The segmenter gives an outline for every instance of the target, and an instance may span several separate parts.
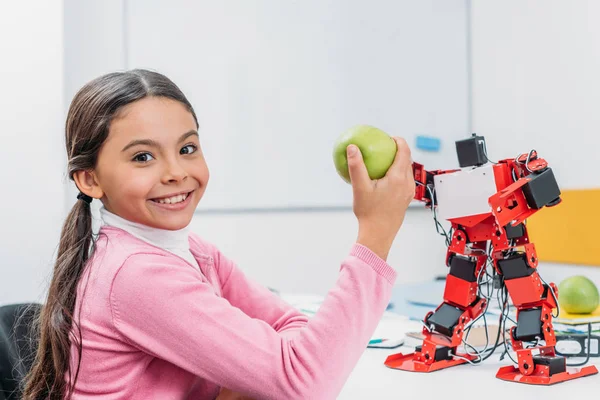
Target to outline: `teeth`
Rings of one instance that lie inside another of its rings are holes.
[[[161,203],[162,204],[175,204],[183,201],[187,198],[187,194],[181,194],[183,195],[172,196],[174,197],[158,199],[157,202]]]

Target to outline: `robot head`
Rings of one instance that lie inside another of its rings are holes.
[[[478,136],[474,132],[471,138],[462,140],[456,141],[456,147],[459,164],[461,168],[468,167],[477,167],[486,164],[488,160],[486,152],[485,139],[483,136]]]

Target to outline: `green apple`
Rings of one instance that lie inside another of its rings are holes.
[[[370,179],[378,179],[383,178],[394,160],[397,149],[396,141],[382,130],[368,125],[358,125],[348,130],[338,137],[334,144],[333,155],[335,167],[339,175],[348,183],[350,183],[346,150],[348,145],[353,144],[357,146],[361,153],[369,175]]]
[[[600,297],[597,286],[589,279],[587,277],[578,275],[567,278],[561,282],[558,288],[558,298],[560,306],[570,313],[575,314],[586,314],[591,313],[596,310],[600,302]]]

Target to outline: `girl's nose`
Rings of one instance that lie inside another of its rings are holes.
[[[179,182],[184,180],[188,175],[185,169],[176,161],[171,161],[166,165],[162,180],[164,184],[170,183],[174,183]]]

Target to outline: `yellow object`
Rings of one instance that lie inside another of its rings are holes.
[[[554,207],[545,207],[527,220],[527,227],[530,239],[535,245],[539,261],[545,261],[572,264],[591,265],[600,266],[600,248],[598,241],[600,222],[600,188],[590,190],[566,190],[561,193],[562,202]]]
[[[600,305],[595,311],[589,314],[571,314],[565,311],[561,307],[560,313],[558,317],[553,320],[556,322],[571,325],[578,325],[586,323],[596,323],[600,322]]]

